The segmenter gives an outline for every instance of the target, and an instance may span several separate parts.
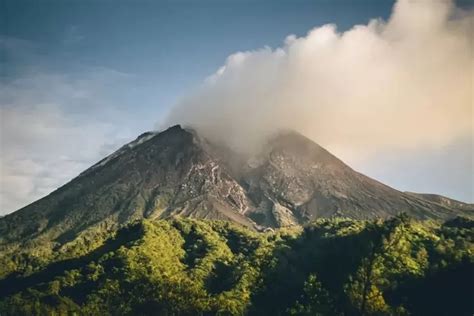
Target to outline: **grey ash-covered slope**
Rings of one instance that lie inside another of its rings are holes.
[[[90,168],[68,183],[46,197],[0,219],[0,246],[25,239],[46,239],[62,243],[72,240],[85,231],[93,229],[114,230],[119,226],[140,218],[162,218],[180,216],[233,221],[253,228],[274,227],[305,223],[319,217],[344,216],[355,218],[385,218],[404,212],[418,218],[446,219],[460,215],[470,216],[471,212],[457,204],[441,204],[413,194],[398,191],[356,172],[324,149],[298,133],[284,133],[276,136],[267,143],[260,152],[250,157],[241,156],[227,148],[211,144],[193,131],[174,126],[161,133],[146,133]]]
[[[247,167],[241,180],[253,202],[261,207],[253,212],[249,212],[250,217],[263,221],[266,225],[279,226],[294,223],[301,224],[320,217],[345,216],[358,219],[385,218],[396,215],[401,212],[405,212],[416,218],[446,219],[458,215],[471,216],[465,203],[451,205],[435,203],[423,197],[401,192],[357,172],[352,169],[323,148],[298,133],[285,133],[274,138],[267,146],[259,159]]]

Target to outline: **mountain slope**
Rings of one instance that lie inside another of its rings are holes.
[[[431,202],[439,204],[446,207],[474,212],[474,204],[470,203],[466,203],[453,199],[440,195],[435,194],[419,193],[409,192],[405,192],[407,193],[414,196],[418,197]]]
[[[158,134],[146,133],[81,174],[70,182],[44,198],[0,219],[0,247],[17,242],[34,239],[41,241],[50,241],[56,244],[63,244],[90,230],[113,231],[119,226],[140,218],[161,218],[177,215],[214,219],[230,220],[252,227],[251,221],[243,215],[247,205],[246,197],[239,184],[223,170],[205,150],[207,145],[195,135],[176,126]]]
[[[401,212],[405,212],[417,218],[447,219],[457,214],[469,215],[457,204],[445,204],[435,203],[420,197],[398,191],[353,170],[323,148],[303,136],[296,133],[285,133],[274,138],[252,164],[248,164],[241,179],[254,203],[260,207],[248,215],[254,218],[260,218],[266,226],[284,226],[288,224],[301,224],[320,217],[345,216],[358,219],[385,218],[393,216]]]
[[[141,218],[160,219],[177,216],[234,221],[248,227],[259,229],[305,223],[320,217],[345,216],[357,219],[386,218],[404,211],[416,218],[448,219],[460,215],[470,216],[470,212],[453,205],[434,203],[424,198],[398,191],[356,172],[317,144],[297,133],[284,133],[277,135],[264,146],[260,152],[250,157],[241,155],[225,147],[210,143],[193,131],[174,126],[161,133],[146,133],[96,164],[65,185],[46,197],[0,219],[0,250],[14,251],[23,247],[35,247],[39,244],[48,244],[47,249],[55,249],[81,237],[88,243],[93,243],[98,234],[106,235],[125,224]]]

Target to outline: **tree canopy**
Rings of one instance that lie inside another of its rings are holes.
[[[43,252],[36,250],[14,255],[3,255],[0,278],[0,315],[7,315],[468,315],[473,315],[474,222],[459,218],[445,223],[423,222],[402,215],[389,220],[359,221],[344,218],[320,219],[304,227],[286,228],[263,233],[258,233],[228,222],[182,219],[152,221],[142,220],[129,225],[107,239],[76,241],[76,246]]]

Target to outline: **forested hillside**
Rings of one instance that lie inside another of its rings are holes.
[[[473,254],[474,222],[460,218],[442,224],[416,221],[404,215],[385,221],[359,221],[341,218],[318,220],[306,226],[257,233],[228,222],[181,219],[136,222],[117,232],[114,237],[90,251],[76,247],[55,256],[54,251],[42,260],[36,259],[34,253],[9,258],[9,266],[3,264],[0,285],[0,315],[9,315],[269,315],[472,315],[474,311],[472,300],[474,259]]]

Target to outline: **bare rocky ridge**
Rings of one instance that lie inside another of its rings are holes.
[[[225,147],[212,144],[193,131],[174,126],[161,133],[145,133],[132,142],[90,168],[68,183],[46,197],[0,219],[0,246],[23,240],[50,240],[60,243],[65,243],[93,228],[113,230],[122,225],[140,218],[164,218],[180,216],[233,221],[249,227],[260,229],[306,223],[319,217],[344,216],[360,219],[384,218],[405,212],[417,218],[446,219],[459,215],[471,216],[472,212],[460,204],[439,203],[422,196],[398,191],[356,172],[317,144],[297,133],[284,133],[276,136],[253,157],[242,156]]]
[[[440,195],[434,194],[418,193],[410,192],[406,192],[406,193],[431,202],[436,203],[449,208],[461,209],[462,210],[470,211],[474,212],[474,204],[470,203],[466,203],[456,200]]]

